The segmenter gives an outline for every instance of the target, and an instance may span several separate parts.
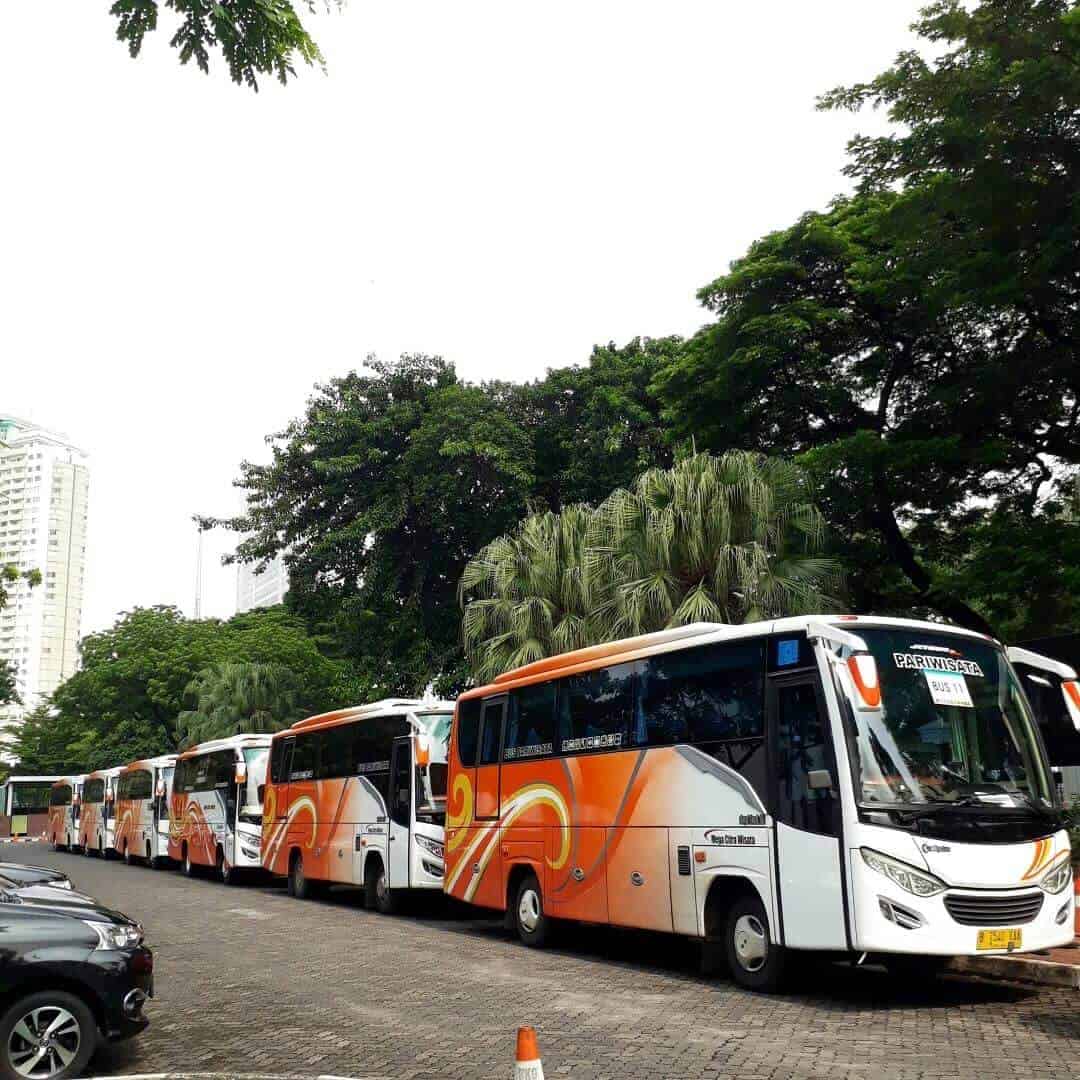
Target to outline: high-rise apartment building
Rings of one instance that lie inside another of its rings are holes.
[[[8,603],[0,612],[0,658],[14,667],[16,687],[23,704],[0,709],[0,726],[6,726],[38,703],[76,670],[85,582],[89,475],[86,455],[62,435],[0,413],[0,566],[14,565],[20,572],[36,569],[41,572],[41,584],[32,588],[23,580],[7,585]]]
[[[289,586],[288,572],[280,554],[269,563],[262,573],[254,572],[258,564],[238,564],[236,612],[241,613],[257,608],[272,606],[282,603]]]

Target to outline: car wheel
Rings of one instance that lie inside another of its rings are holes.
[[[84,1002],[73,995],[60,991],[44,991],[24,997],[8,1009],[0,1020],[0,1073],[9,1080],[63,1080],[79,1075],[97,1046],[98,1032],[93,1016]]]
[[[746,895],[736,900],[729,911],[726,926],[726,949],[729,968],[736,982],[745,988],[765,992],[775,991],[782,985],[785,972],[785,949],[772,942],[766,913],[763,905],[757,895]]]
[[[514,923],[520,940],[527,946],[537,948],[545,946],[550,930],[550,919],[544,914],[542,891],[536,876],[530,872],[520,883],[515,900],[514,913]]]

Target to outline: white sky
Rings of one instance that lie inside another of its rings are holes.
[[[881,121],[813,111],[817,92],[875,75],[912,39],[907,32],[920,0],[785,0],[478,2],[350,0],[344,10],[307,19],[326,55],[329,74],[306,68],[286,90],[268,82],[258,96],[229,82],[219,61],[209,77],[179,65],[168,43],[171,13],[135,62],[115,39],[108,0],[22,0],[4,4],[7,51],[0,72],[4,169],[0,175],[0,409],[66,432],[92,455],[89,566],[84,632],[109,626],[119,611],[156,602],[193,608],[196,542],[191,513],[229,514],[241,505],[232,483],[241,458],[265,459],[264,437],[300,412],[312,384],[357,366],[369,352],[422,351],[444,355],[468,378],[527,378],[588,357],[592,343],[692,331],[705,320],[694,294],[762,233],[788,224],[846,186],[840,174],[846,138]],[[235,570],[217,565],[235,539],[224,533],[207,537],[203,613],[227,616],[234,610]]]

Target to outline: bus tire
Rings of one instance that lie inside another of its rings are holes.
[[[237,886],[240,882],[240,872],[225,858],[223,850],[219,847],[217,858],[217,868],[221,878],[222,883],[226,886]]]
[[[193,878],[197,876],[197,867],[191,859],[189,847],[185,844],[182,850],[182,871],[185,876],[189,878]]]
[[[777,991],[783,983],[785,972],[785,950],[772,941],[765,909],[758,895],[747,892],[736,898],[729,909],[726,922],[725,943],[729,968],[735,981],[744,988],[767,993]]]
[[[129,843],[125,842],[123,854],[123,858],[126,866],[134,866],[136,860],[135,856],[132,854]]]
[[[517,891],[514,906],[514,924],[521,942],[530,948],[541,948],[546,944],[550,931],[550,918],[544,913],[542,891],[535,874],[530,872],[522,878]]]
[[[381,858],[373,858],[367,864],[365,880],[365,906],[370,910],[374,910],[383,915],[393,915],[397,910],[399,905],[397,892],[389,887],[385,866]]]
[[[82,846],[82,853],[85,857],[89,858],[92,854],[92,850],[89,843],[89,839],[88,837]]]
[[[51,848],[53,852],[57,852],[61,851],[61,846],[59,843],[58,837],[56,833],[53,833],[52,839]]]
[[[294,898],[303,900],[312,898],[315,892],[313,883],[305,874],[302,854],[297,851],[291,856],[287,880],[288,894]]]

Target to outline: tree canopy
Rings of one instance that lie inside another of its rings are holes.
[[[147,34],[157,30],[161,9],[176,13],[177,25],[169,43],[177,51],[182,65],[194,60],[203,73],[209,71],[211,52],[219,51],[226,63],[232,80],[257,91],[259,76],[273,76],[283,84],[296,74],[295,61],[324,67],[324,60],[318,46],[303,25],[298,14],[299,0],[201,0],[114,0],[109,12],[117,18],[117,38],[126,44],[132,57],[138,57]],[[313,0],[301,0],[309,12],[315,10]]]
[[[986,631],[1009,605],[1002,592],[1023,604],[1028,617],[1009,621],[1018,633],[1045,633],[1066,628],[1077,610],[1062,594],[1062,577],[1080,554],[1075,526],[1064,516],[1064,493],[1080,462],[1080,361],[1077,332],[1080,273],[1076,198],[1080,152],[1080,26],[1074,6],[1055,0],[988,0],[972,10],[949,0],[929,6],[915,28],[945,50],[932,61],[910,51],[874,82],[825,95],[823,108],[883,105],[903,128],[896,134],[852,141],[848,171],[861,184],[856,194],[759,241],[698,296],[716,317],[654,381],[674,430],[714,449],[749,447],[797,456],[822,484],[821,506],[854,563],[853,585],[859,610],[923,610]],[[994,545],[1018,545],[1021,563],[1044,559],[1043,569],[1018,598],[995,564]]]

